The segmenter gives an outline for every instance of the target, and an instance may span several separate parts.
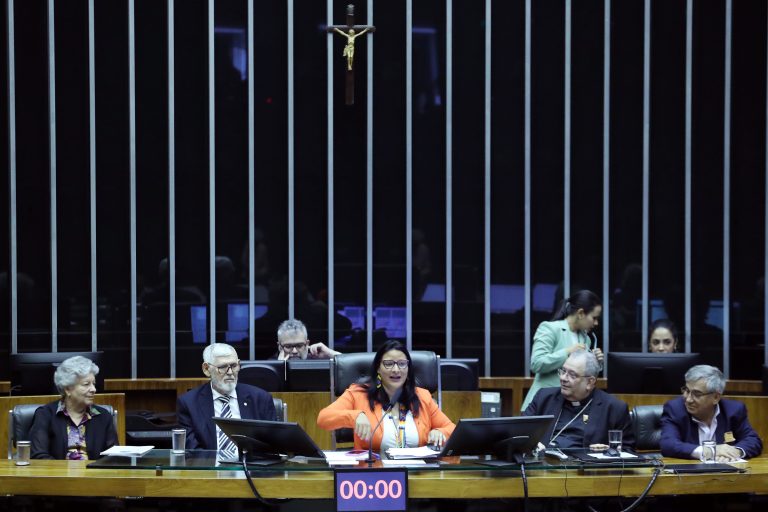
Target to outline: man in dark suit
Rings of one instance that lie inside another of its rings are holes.
[[[716,453],[718,461],[725,462],[758,456],[762,451],[762,441],[749,423],[746,407],[743,403],[722,398],[726,379],[717,367],[706,365],[698,365],[689,369],[685,375],[685,385],[682,389],[683,395],[665,403],[662,415],[661,451],[664,456],[679,458],[701,458],[701,442],[714,440],[717,444]]]
[[[212,420],[213,416],[276,421],[276,412],[271,395],[260,388],[250,385],[237,383],[240,366],[236,351],[232,346],[222,343],[213,343],[204,350],[202,368],[204,374],[210,378],[210,382],[188,392],[179,398],[177,404],[177,415],[180,425],[187,430],[186,447],[192,449],[222,450],[231,446],[222,446],[222,443],[228,443],[228,437],[219,434],[218,428]]]
[[[545,445],[566,449],[588,448],[593,444],[601,444],[608,445],[608,430],[623,430],[622,449],[634,447],[635,440],[626,404],[603,391],[595,388],[600,366],[594,354],[586,350],[578,350],[573,352],[559,370],[560,386],[540,389],[523,414],[527,416],[538,415],[553,415],[557,419],[541,441]]]

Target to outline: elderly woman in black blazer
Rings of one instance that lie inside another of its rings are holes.
[[[98,366],[90,360],[81,356],[74,356],[63,361],[54,374],[54,382],[61,395],[61,399],[42,406],[35,413],[30,433],[31,447],[31,457],[39,459],[62,459],[77,460],[98,459],[101,452],[117,444],[117,434],[111,414],[104,408],[94,405],[95,385],[95,377],[99,371]]]

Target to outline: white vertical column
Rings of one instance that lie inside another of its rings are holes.
[[[374,54],[373,50],[375,41],[374,37],[367,37],[367,86],[366,95],[367,99],[366,112],[367,125],[366,130],[366,224],[367,240],[366,255],[366,331],[367,335],[366,340],[367,350],[372,352],[372,344],[373,278],[373,207],[374,203],[373,188],[373,66]],[[374,22],[373,0],[367,0],[367,25],[372,26]]]
[[[294,9],[293,0],[287,0],[287,71],[288,101],[287,109],[288,117],[288,211],[287,227],[288,231],[288,315],[290,319],[294,319],[295,290],[294,241],[295,236],[294,225],[294,174],[295,170],[294,147],[295,126],[294,113]],[[332,260],[328,260],[330,266]]]
[[[524,283],[525,295],[524,318],[524,337],[523,341],[524,351],[524,376],[530,375],[531,329],[531,300],[532,296],[531,275],[531,141],[531,11],[531,0],[526,0],[525,7],[525,47],[524,104]]]
[[[95,104],[95,38],[94,15],[94,0],[88,0],[88,82],[89,110],[89,197],[90,229],[90,307],[91,329],[91,351],[97,351],[97,319],[98,312],[97,305],[97,245],[96,202],[96,127]]]
[[[730,253],[731,165],[731,95],[732,75],[731,71],[732,65],[732,0],[726,0],[725,38],[724,115],[724,139],[723,143],[724,151],[723,186],[723,371],[725,378],[729,378],[730,371]]]
[[[571,269],[570,240],[571,236],[571,224],[570,220],[571,206],[571,66],[572,22],[572,0],[565,0],[564,69],[564,191],[563,203],[564,207],[563,226],[563,298],[570,297]]]
[[[167,22],[168,84],[168,184],[169,254],[168,261],[169,283],[169,328],[170,360],[170,378],[176,378],[176,289],[175,218],[175,88],[175,0],[168,0],[167,11],[168,18]]]
[[[48,0],[47,11],[48,72],[49,122],[49,189],[50,211],[50,257],[51,279],[51,351],[58,352],[58,322],[57,303],[58,299],[57,258],[57,197],[56,193],[57,173],[56,129],[55,52],[55,41],[54,0]]]
[[[412,240],[413,218],[413,117],[413,98],[412,87],[413,65],[412,47],[413,17],[413,0],[406,0],[406,47],[405,51],[406,67],[406,82],[405,86],[406,100],[406,216],[406,313],[406,347],[410,350],[412,346],[412,336],[413,325],[412,321],[413,293],[412,279],[413,269],[413,247]]]
[[[254,142],[255,132],[254,93],[254,19],[253,0],[247,0],[247,30],[248,34],[247,47],[247,77],[248,83],[247,98],[248,120],[248,239],[249,255],[248,260],[249,276],[248,280],[249,298],[248,304],[249,334],[249,356],[251,360],[255,359],[255,321],[254,314],[255,292],[255,203],[255,151]]]
[[[335,254],[334,249],[334,172],[335,159],[334,146],[334,112],[333,89],[333,33],[328,33],[326,37],[327,43],[327,68],[326,72],[327,82],[327,151],[328,155],[327,166],[327,255],[328,264],[327,273],[328,285],[328,310],[327,314],[328,334],[327,341],[330,348],[334,348],[334,306],[335,296],[334,282],[335,278],[334,265]],[[327,0],[326,7],[327,25],[333,25],[333,0]]]
[[[452,143],[453,132],[452,128],[453,116],[452,86],[453,68],[453,54],[452,35],[453,19],[452,0],[446,0],[446,135],[446,212],[446,269],[446,320],[445,324],[446,346],[446,357],[451,359],[452,355],[453,277],[453,256],[452,252],[453,244],[453,227],[452,223],[453,207],[453,193],[452,180],[453,176]]]
[[[687,0],[686,11],[686,61],[685,84],[685,149],[684,234],[685,239],[684,246],[684,334],[685,353],[691,352],[691,289],[692,281],[691,274],[692,252],[692,68],[693,62],[692,49],[693,27],[693,0]]]
[[[10,276],[10,294],[11,308],[10,312],[11,348],[11,354],[16,354],[18,350],[18,292],[17,285],[18,281],[17,270],[17,238],[16,175],[16,152],[15,93],[15,29],[14,0],[7,0],[7,60],[8,82],[7,88],[8,108],[8,138],[9,142],[8,155],[9,177],[9,194]]]
[[[611,55],[611,0],[604,0],[604,12],[603,93],[603,159],[602,214],[603,218],[602,227],[602,236],[603,242],[602,258],[603,262],[602,277],[603,317],[607,320],[602,322],[603,332],[603,351],[608,354],[610,343],[610,303],[609,298],[611,294],[609,269],[610,271],[610,96],[611,92],[610,81]],[[608,377],[607,359],[604,363],[604,376]]]
[[[207,11],[208,72],[208,137],[209,159],[208,163],[209,177],[209,297],[209,322],[210,330],[209,343],[216,343],[216,234],[215,165],[216,161],[215,144],[216,139],[215,132],[215,23],[214,0],[208,0]]]
[[[137,378],[137,249],[136,226],[136,112],[135,77],[135,0],[128,0],[128,67],[129,89],[129,199],[130,221],[130,308],[131,342],[131,378]]]
[[[650,104],[651,70],[650,66],[651,56],[651,0],[645,0],[644,19],[644,56],[643,79],[643,156],[642,201],[642,280],[641,305],[642,317],[641,326],[643,351],[648,351],[645,341],[648,337],[649,301],[649,187],[650,161]]]
[[[485,0],[485,72],[484,95],[484,194],[485,198],[484,217],[484,362],[484,376],[491,376],[491,280],[492,276],[491,267],[491,154],[491,61],[491,37],[492,33],[491,0]]]

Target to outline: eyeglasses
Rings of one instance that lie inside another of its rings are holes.
[[[285,351],[290,352],[294,350],[300,351],[301,350],[307,345],[307,341],[302,343],[293,343],[281,344],[282,349]]]
[[[386,369],[392,369],[396,363],[399,369],[403,370],[408,368],[409,364],[409,360],[400,360],[396,361],[392,360],[382,360],[381,362],[382,366]]]
[[[696,390],[690,390],[686,385],[681,388],[681,393],[685,396],[691,396],[694,400],[698,400],[705,396],[713,394],[715,392],[706,392],[706,393]]]
[[[229,372],[231,369],[232,373],[238,373],[240,364],[238,361],[237,363],[233,363],[225,365],[218,366],[212,365],[208,365],[216,369],[218,373],[223,375]]]
[[[573,371],[561,367],[557,371],[557,372],[560,377],[564,377],[566,376],[571,380],[575,380],[575,379],[583,377],[583,375],[579,375]]]

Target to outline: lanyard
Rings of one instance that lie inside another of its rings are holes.
[[[406,439],[405,428],[408,410],[403,404],[400,404],[399,409],[399,423],[390,413],[390,417],[396,430],[395,435],[396,446],[399,448],[406,448]]]
[[[564,426],[558,431],[556,435],[551,436],[549,444],[551,445],[574,420],[581,415],[582,415],[587,408],[591,403],[593,399],[590,399],[578,413]],[[555,425],[559,422],[560,417],[562,413],[562,406],[556,420]]]

